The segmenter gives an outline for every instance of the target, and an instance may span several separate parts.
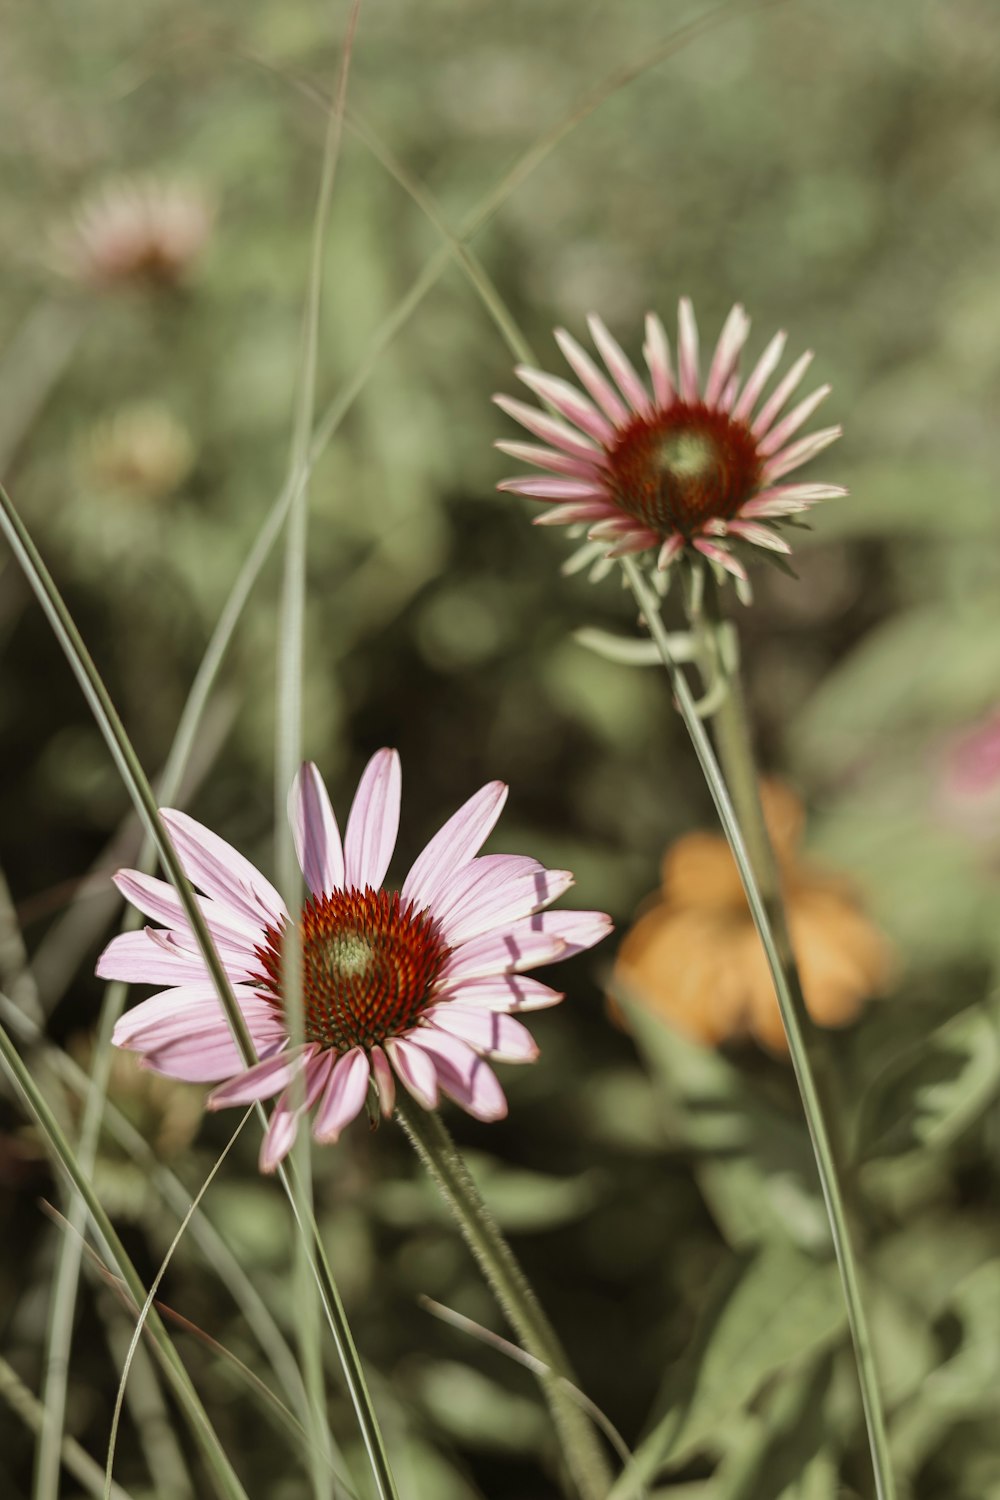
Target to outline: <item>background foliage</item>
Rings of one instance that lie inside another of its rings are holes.
[[[851,874],[900,955],[895,990],[829,1045],[846,1173],[861,1240],[903,1494],[918,1500],[976,1500],[999,1493],[1000,1234],[995,1215],[999,1048],[994,980],[1000,796],[954,791],[952,742],[995,707],[1000,677],[998,468],[1000,127],[994,101],[1000,32],[987,0],[794,0],[730,18],[607,98],[507,200],[474,245],[546,366],[559,368],[549,330],[597,308],[634,354],[641,312],[693,295],[707,340],[736,299],[755,317],[754,349],[779,325],[809,348],[848,434],[821,476],[850,485],[798,545],[798,584],[763,566],[741,626],[762,761],[795,783],[810,808],[808,849]],[[0,64],[0,453],[4,473],[89,642],[148,769],[160,767],[212,625],[284,475],[312,207],[342,6],[52,0],[3,10]],[[370,751],[397,744],[407,780],[400,863],[482,780],[504,777],[513,795],[495,844],[577,872],[579,904],[605,907],[623,927],[656,881],[663,846],[711,814],[659,674],[613,667],[572,644],[576,625],[632,628],[623,594],[558,575],[567,547],[492,489],[504,466],[490,446],[506,425],[487,397],[512,385],[510,356],[462,273],[450,266],[381,358],[316,472],[311,506],[306,743],[343,805]],[[709,1054],[639,1016],[634,1037],[609,1025],[601,997],[614,945],[565,968],[566,1005],[537,1019],[542,1061],[506,1078],[513,1108],[501,1127],[451,1119],[591,1393],[632,1445],[664,1414],[660,1487],[675,1500],[823,1500],[869,1493],[863,1435],[811,1163],[788,1068],[750,1046]],[[499,1330],[499,1315],[393,1126],[369,1138],[361,1128],[317,1159],[322,1225],[408,1493],[443,1499],[531,1500],[554,1493],[548,1425],[527,1373],[432,1319],[416,1302],[423,1292]],[[521,153],[618,65],[637,64],[696,9],[652,0],[383,1],[363,9],[349,105],[457,226]],[[138,848],[125,793],[27,588],[7,557],[0,562],[2,856],[53,1042],[84,1063],[100,997],[91,962],[115,915],[105,876]],[[335,186],[320,356],[320,400],[330,399],[366,358],[378,326],[439,246],[438,232],[352,131]],[[86,292],[59,278],[52,238],[103,177],[133,170],[196,180],[218,202],[216,228],[190,286],[159,294]],[[200,738],[189,806],[267,869],[271,863],[277,567],[255,589]],[[0,1106],[0,1299],[5,1357],[36,1390],[57,1230],[38,1203],[60,1199],[38,1143],[7,1099]],[[289,1222],[283,1199],[257,1176],[250,1130],[208,1196],[208,1213],[280,1320],[288,1313]],[[268,1500],[305,1493],[299,1458],[212,1353],[191,1339],[182,1346],[238,1468]],[[79,1303],[68,1428],[90,1452],[103,1456],[126,1322],[98,1276],[88,1275]],[[150,1088],[122,1058],[112,1097],[187,1185],[202,1182],[231,1122],[200,1117],[183,1090]],[[190,445],[190,465],[164,493],[109,481],[98,456],[106,425],[139,400],[171,414]],[[149,1174],[109,1139],[100,1161],[101,1191],[142,1271],[152,1277],[177,1224]],[[268,1376],[227,1285],[185,1240],[163,1287],[168,1303]],[[28,1494],[32,1437],[3,1410],[0,1479],[5,1494]],[[126,1424],[116,1473],[136,1497],[152,1492],[136,1427]],[[353,1426],[332,1377],[335,1428],[350,1452]]]

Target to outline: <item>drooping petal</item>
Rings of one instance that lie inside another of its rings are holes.
[[[437,1071],[428,1053],[414,1046],[408,1038],[395,1037],[385,1040],[384,1048],[398,1076],[411,1095],[427,1109],[435,1108],[438,1101],[438,1084]]]
[[[489,1066],[472,1048],[457,1038],[425,1028],[420,1028],[408,1036],[414,1047],[429,1056],[439,1087],[474,1117],[489,1123],[502,1118],[507,1114],[507,1102],[499,1083]]]
[[[361,778],[348,819],[344,845],[346,885],[350,888],[381,887],[394,850],[398,831],[401,793],[401,774],[399,756],[395,750],[383,749],[376,753],[369,762]]]
[[[467,862],[477,853],[497,822],[507,798],[508,788],[503,782],[495,781],[487,784],[465,802],[429,842],[418,856],[406,877],[401,892],[402,898],[412,900],[422,907],[430,907],[437,893],[443,889],[457,866]]]
[[[658,554],[657,561],[657,568],[662,571],[666,570],[669,566],[683,550],[685,545],[684,537],[678,532],[666,538]]]
[[[610,502],[604,500],[585,502],[560,504],[538,516],[533,518],[533,525],[560,525],[589,524],[609,517],[611,513]]]
[[[423,1019],[438,1029],[457,1037],[485,1055],[512,1063],[529,1063],[538,1056],[538,1047],[528,1029],[507,1013],[467,1007],[454,1003],[448,1003],[429,1008],[424,1014]]]
[[[112,1041],[115,1046],[138,1049],[172,1039],[181,1031],[227,1018],[219,996],[211,982],[202,984],[170,988],[148,997],[122,1015],[114,1027]],[[233,993],[254,1039],[282,1030],[281,1018],[275,1007],[245,987],[234,987]]]
[[[312,1107],[326,1083],[335,1061],[335,1054],[330,1051],[323,1051],[309,1059],[306,1065],[304,1084],[286,1088],[274,1108],[262,1143],[259,1160],[260,1170],[265,1173],[273,1172],[291,1149],[297,1136],[300,1122]]]
[[[213,1091],[206,1102],[206,1107],[213,1110],[255,1102],[272,1097],[286,1086],[316,1052],[315,1044],[307,1044],[295,1052],[285,1052],[261,1062],[235,1076]]]
[[[343,888],[345,880],[345,863],[340,831],[324,782],[315,764],[308,762],[303,765],[295,780],[289,802],[289,811],[296,851],[306,884],[313,895],[319,896]]]
[[[371,1050],[371,1059],[372,1073],[379,1098],[381,1113],[386,1119],[392,1115],[395,1103],[395,1084],[393,1071],[386,1055],[381,1047],[375,1045]]]
[[[162,808],[161,813],[187,878],[209,896],[233,908],[254,922],[278,926],[285,913],[284,903],[274,886],[246,859],[225,841],[184,812]]]
[[[216,1083],[231,1076],[237,1070],[246,1065],[225,1017],[221,1014],[216,1020],[189,1027],[154,1045],[144,1040],[141,1045],[127,1048],[138,1052],[143,1067],[178,1080],[194,1083]],[[282,1043],[283,1033],[278,1032],[270,1044],[272,1048]]]
[[[736,520],[727,523],[728,532],[745,540],[750,543],[781,554],[790,554],[792,549],[786,540],[766,526],[752,521]]]
[[[141,930],[119,934],[109,942],[98,960],[96,971],[99,978],[130,983],[180,985],[208,981],[208,970],[201,955],[170,940],[172,936],[150,927]],[[229,963],[223,957],[223,965],[230,978],[238,982],[251,977],[247,964],[238,965]]]
[[[313,1124],[313,1136],[319,1143],[331,1143],[337,1140],[341,1131],[361,1110],[368,1092],[370,1073],[369,1059],[363,1049],[357,1047],[338,1058],[330,1073]]]
[[[693,547],[712,561],[717,563],[724,569],[739,579],[746,580],[746,572],[743,566],[723,545],[709,541],[704,537],[696,537],[693,542]]]

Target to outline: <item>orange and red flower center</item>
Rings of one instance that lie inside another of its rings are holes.
[[[304,906],[298,925],[301,948],[301,986],[306,1040],[343,1052],[358,1046],[369,1048],[411,1028],[428,1002],[431,989],[450,951],[434,918],[393,892],[366,887],[311,897]],[[255,949],[264,969],[258,980],[261,994],[285,1013],[282,977],[282,947],[291,939],[291,925],[286,919],[281,928],[268,927],[265,944]]]
[[[726,413],[703,406],[678,402],[667,410],[636,418],[624,431],[608,456],[612,488],[616,502],[626,513],[664,537],[678,532],[687,538],[700,532],[708,520],[730,520],[759,487],[761,463],[753,436],[745,424],[733,421]]]

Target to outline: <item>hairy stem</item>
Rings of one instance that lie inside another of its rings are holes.
[[[604,1500],[611,1488],[610,1469],[590,1421],[569,1388],[573,1382],[568,1362],[557,1337],[513,1253],[485,1205],[459,1151],[436,1112],[424,1110],[397,1095],[397,1114],[419,1157],[437,1185],[457,1221],[462,1234],[526,1352],[545,1368],[539,1378],[551,1411],[567,1468],[582,1500]]]

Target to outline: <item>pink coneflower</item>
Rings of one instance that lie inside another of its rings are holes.
[[[544,910],[573,884],[569,872],[548,870],[531,857],[477,854],[501,814],[508,788],[491,781],[461,807],[420,853],[399,889],[383,885],[396,842],[400,803],[400,762],[395,750],[380,750],[369,762],[355,795],[343,841],[321,776],[313,765],[305,765],[292,791],[290,815],[308,896],[294,923],[275,887],[227,843],[181,811],[164,810],[162,815],[188,878],[201,891],[204,914],[261,1060],[246,1069],[176,893],[164,882],[127,870],[114,877],[121,892],[145,914],[169,924],[113,938],[97,965],[100,977],[171,986],[136,1006],[115,1027],[114,1043],[140,1053],[144,1065],[169,1076],[197,1082],[223,1082],[208,1098],[212,1109],[279,1096],[261,1150],[261,1170],[272,1171],[292,1147],[301,1115],[314,1108],[313,1133],[318,1142],[332,1142],[365,1105],[371,1089],[384,1115],[393,1110],[396,1077],[427,1110],[445,1093],[479,1120],[497,1120],[507,1113],[504,1093],[486,1060],[529,1062],[538,1054],[529,1031],[509,1013],[555,1005],[562,995],[520,972],[592,947],[611,929],[603,913]],[[300,938],[304,1043],[292,1048],[283,994],[282,951],[295,930]]]
[[[729,546],[735,540],[785,554],[791,550],[774,525],[824,499],[847,493],[838,486],[779,482],[841,435],[837,426],[799,438],[794,437],[830,390],[823,385],[782,416],[813,355],[803,354],[762,402],[764,392],[781,359],[787,335],[779,333],[771,341],[744,383],[737,370],[751,324],[740,306],[734,307],[725,322],[702,389],[699,371],[699,339],[691,302],[682,298],[679,305],[678,371],[675,378],[667,336],[659,317],[647,315],[644,350],[652,394],[599,318],[588,319],[592,337],[614,384],[568,332],[556,330],[556,341],[589,396],[567,381],[523,366],[515,373],[558,416],[507,396],[495,396],[497,404],[545,445],[498,442],[503,452],[546,471],[543,477],[520,477],[503,481],[498,488],[555,503],[535,524],[587,524],[589,537],[606,542],[609,558],[656,548],[661,570],[690,548],[744,581],[747,573]]]
[[[110,179],[79,207],[72,229],[64,236],[59,257],[66,272],[86,284],[107,288],[128,284],[161,287],[175,286],[184,280],[205,244],[212,228],[212,206],[205,193],[194,183],[163,180],[151,177]]]

